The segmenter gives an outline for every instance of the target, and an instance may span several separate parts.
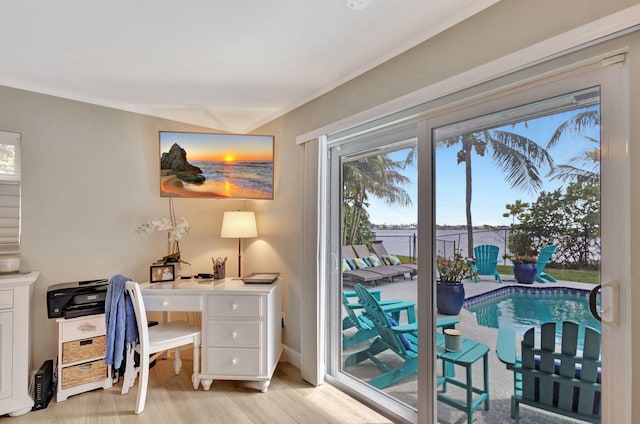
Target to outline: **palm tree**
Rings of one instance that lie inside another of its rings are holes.
[[[343,244],[361,243],[370,238],[369,221],[369,216],[367,211],[369,194],[382,199],[388,205],[399,204],[403,206],[407,206],[412,204],[410,196],[401,186],[410,182],[409,178],[405,176],[402,172],[413,159],[413,149],[404,161],[395,161],[385,154],[383,155],[373,156],[345,163],[343,167],[343,212],[344,216],[343,235]]]
[[[473,229],[471,209],[472,197],[472,153],[475,152],[479,156],[484,157],[488,149],[491,153],[492,157],[498,168],[504,172],[506,180],[513,189],[527,190],[536,193],[542,186],[542,180],[539,169],[544,166],[554,169],[553,161],[546,149],[528,138],[517,134],[497,129],[489,129],[461,135],[437,141],[437,145],[448,148],[460,144],[460,149],[457,154],[457,164],[465,162],[466,190],[466,218],[468,242],[468,253],[473,252]]]
[[[574,181],[582,183],[598,183],[600,179],[600,140],[595,138],[583,135],[585,139],[594,144],[592,149],[584,151],[570,159],[568,164],[558,165],[552,175],[552,179],[559,179],[563,181]],[[547,145],[548,150],[552,148],[562,139],[564,135],[581,135],[586,129],[600,127],[600,112],[599,107],[590,107],[590,108],[578,110],[576,114],[572,116],[559,126],[551,137]],[[571,164],[582,164],[586,167],[580,167]]]

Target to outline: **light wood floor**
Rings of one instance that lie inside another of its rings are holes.
[[[312,424],[329,423],[391,423],[392,421],[378,414],[337,389],[327,384],[315,387],[302,380],[299,369],[286,362],[279,363],[267,393],[244,387],[241,382],[227,381],[215,381],[210,391],[198,390],[194,392],[190,379],[192,363],[190,358],[183,358],[183,368],[181,374],[177,376],[173,373],[172,360],[159,360],[156,366],[152,368],[145,410],[139,415],[133,414],[137,391],[137,384],[128,395],[120,395],[121,382],[107,390],[97,390],[73,396],[58,404],[54,398],[46,409],[32,412],[19,417],[0,417],[1,424],[62,423],[148,423],[152,424],[207,423],[227,423],[232,424],[255,423],[275,423],[279,424],[296,423]]]

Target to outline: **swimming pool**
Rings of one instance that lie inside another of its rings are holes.
[[[465,308],[475,314],[479,325],[492,328],[514,328],[519,334],[523,334],[527,329],[533,326],[539,327],[541,323],[551,321],[563,321],[567,320],[576,322],[582,326],[586,325],[599,330],[601,329],[600,323],[591,315],[588,303],[589,291],[576,289],[555,287],[551,288],[509,286],[466,299],[464,304]],[[580,347],[583,340],[578,341]]]

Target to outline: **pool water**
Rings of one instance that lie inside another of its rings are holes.
[[[542,323],[552,321],[573,321],[583,326],[588,326],[601,331],[600,322],[595,319],[590,312],[588,302],[588,291],[573,290],[561,292],[544,290],[535,291],[530,289],[525,291],[513,290],[503,294],[494,295],[483,299],[476,299],[465,304],[465,308],[475,314],[479,325],[492,328],[500,328],[505,327],[515,329],[518,334],[522,334],[532,326],[539,327]],[[579,348],[583,345],[583,340],[578,340]],[[558,326],[558,339],[562,328]]]

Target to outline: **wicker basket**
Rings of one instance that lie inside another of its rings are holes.
[[[92,338],[67,342],[63,343],[62,356],[62,364],[67,364],[84,360],[101,357],[104,357],[106,348],[105,341],[105,335]]]
[[[66,389],[101,380],[107,378],[107,368],[103,359],[95,361],[81,364],[65,368],[62,369],[62,389]]]

